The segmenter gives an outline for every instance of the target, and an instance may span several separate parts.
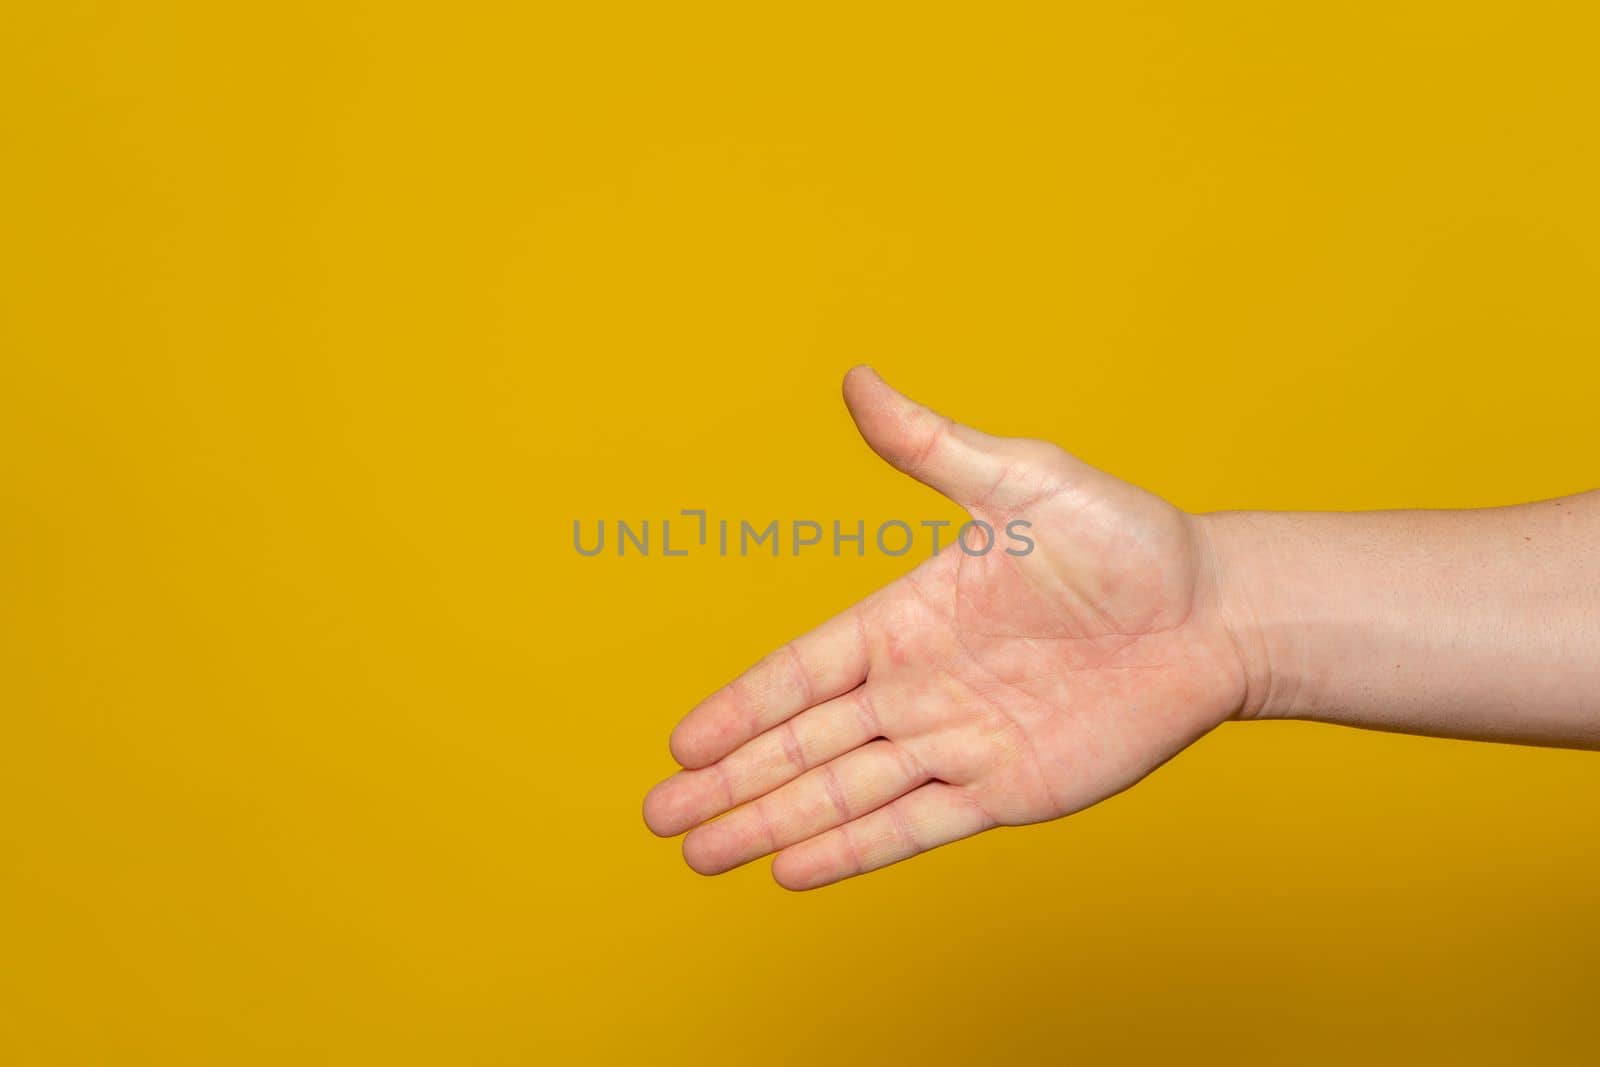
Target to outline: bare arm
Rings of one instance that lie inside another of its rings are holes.
[[[1439,736],[1600,748],[1600,491],[1550,501],[1482,510],[1339,513],[1231,512],[1205,516],[1222,582],[1225,614],[1240,645],[1249,687],[1240,718],[1296,718]]]
[[[844,397],[866,442],[891,465],[945,494],[995,530],[1025,518],[1038,548],[1029,554],[971,556],[949,548],[812,631],[787,642],[690,711],[672,732],[671,749],[682,769],[649,792],[643,813],[652,831],[684,836],[684,857],[695,870],[712,875],[775,852],[774,875],[787,888],[807,889],[861,874],[998,825],[1018,825],[1069,815],[1130,786],[1224,720],[1294,717],[1428,734],[1600,748],[1600,492],[1520,507],[1452,512],[1189,514],[1042,441],[990,436],[904,398],[866,368],[847,375]]]

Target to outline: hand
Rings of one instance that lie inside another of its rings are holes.
[[[645,821],[659,835],[689,832],[682,849],[691,868],[717,874],[774,851],[774,877],[788,889],[809,889],[869,871],[995,826],[1039,822],[1079,811],[1131,785],[1244,706],[1246,670],[1219,607],[1218,577],[1203,522],[1042,442],[993,437],[946,419],[896,393],[870,369],[858,366],[844,380],[845,399],[866,442],[889,463],[943,493],[1001,533],[1012,519],[1028,520],[1035,549],[1018,557],[997,549],[977,557],[950,546],[889,586],[771,654],[690,712],[671,734],[672,753],[685,769],[655,787],[645,800]]]

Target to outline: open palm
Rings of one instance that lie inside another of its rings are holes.
[[[1203,527],[1195,518],[1040,441],[993,437],[953,422],[899,395],[868,368],[855,368],[845,379],[845,398],[867,444],[893,465],[940,491],[998,532],[1021,519],[1035,547],[1024,555],[1007,554],[1001,543],[979,556],[952,546],[824,625],[778,649],[690,712],[672,733],[672,752],[685,769],[655,787],[645,800],[645,821],[659,835],[689,831],[682,848],[692,868],[711,875],[775,851],[774,876],[786,887],[804,890],[859,874],[992,827],[1048,820],[1082,809],[1133,784],[1243,706],[1245,673],[1217,602],[1215,573]],[[985,536],[975,527],[967,544],[980,548]]]

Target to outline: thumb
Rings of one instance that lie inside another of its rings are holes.
[[[844,399],[865,442],[881,457],[896,468],[968,508],[983,504],[994,494],[1015,457],[1008,456],[1007,440],[970,428],[913,401],[889,386],[872,368],[861,364],[848,371],[843,384]]]

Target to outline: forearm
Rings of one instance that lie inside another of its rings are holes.
[[[1533,504],[1480,510],[1343,513],[1221,512],[1200,517],[1212,550],[1221,608],[1245,666],[1248,694],[1240,718],[1298,718],[1433,735],[1600,748],[1600,491]]]

